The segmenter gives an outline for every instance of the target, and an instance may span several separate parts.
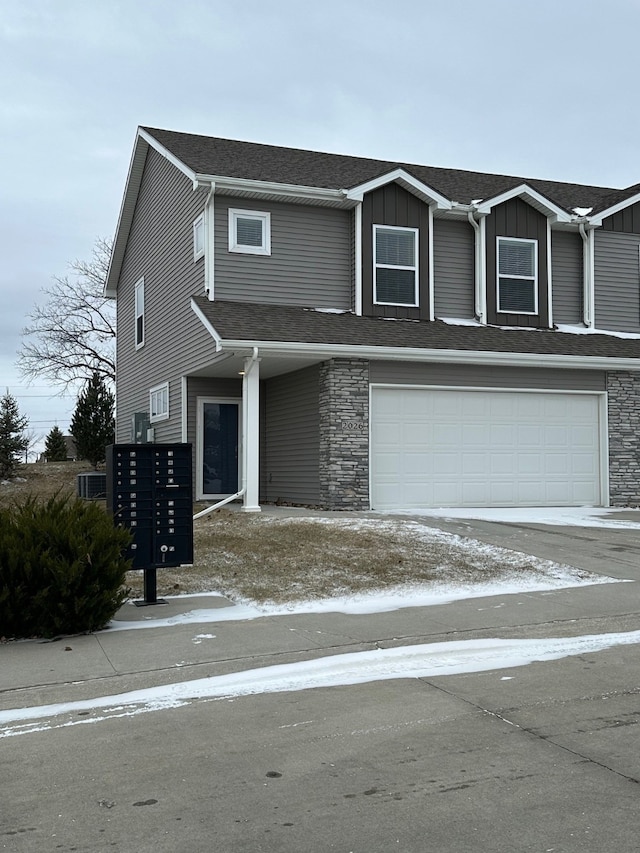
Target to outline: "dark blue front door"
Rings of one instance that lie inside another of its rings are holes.
[[[238,443],[239,407],[237,403],[226,403],[204,402],[203,407],[203,464],[202,473],[203,493],[209,495],[226,495],[235,494],[239,489],[238,464]]]

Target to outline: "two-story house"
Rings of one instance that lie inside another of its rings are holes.
[[[117,442],[131,442],[134,414],[148,413],[154,441],[194,444],[196,497],[213,501],[238,494],[247,510],[258,510],[261,502],[282,502],[331,508],[380,510],[440,506],[626,505],[640,502],[640,185],[623,190],[388,162],[142,128],[137,133],[105,291],[117,299]]]

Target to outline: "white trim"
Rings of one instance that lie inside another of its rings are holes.
[[[156,139],[139,126],[138,128],[138,136],[144,140],[159,153],[163,156],[177,168],[181,172],[194,182],[196,181],[196,174],[182,161],[173,154]]]
[[[434,205],[439,209],[448,210],[452,209],[452,202],[448,199],[401,168],[398,168],[390,172],[352,188],[346,192],[346,198],[361,202],[366,194],[390,183],[396,182],[420,197],[430,205]]]
[[[435,321],[435,283],[434,260],[433,220],[433,208],[429,205],[428,212],[428,288],[429,310],[429,317],[430,321]],[[419,279],[418,277],[418,301],[419,299]]]
[[[217,353],[222,349],[222,340],[209,320],[192,297],[191,302],[191,308],[198,317],[213,338],[215,342]]]
[[[203,426],[204,404],[208,403],[219,404],[234,404],[238,406],[238,484],[240,488],[242,480],[242,458],[243,454],[242,441],[242,421],[243,413],[242,398],[238,397],[196,396],[196,475],[195,482],[196,500],[209,500],[228,497],[226,493],[215,494],[203,492],[203,479],[202,475],[203,463]]]
[[[206,237],[205,230],[205,215],[203,211],[195,220],[192,225],[193,235],[193,259],[194,263],[205,255],[205,241]],[[198,243],[200,243],[200,247],[198,249]]]
[[[486,250],[486,217],[482,216],[479,223],[480,229],[480,233],[479,238],[480,242],[478,254],[479,266],[479,296],[480,322],[487,324],[487,273]]]
[[[146,338],[145,317],[145,281],[143,275],[136,283],[134,287],[134,339],[135,349],[138,350],[144,346]],[[140,327],[141,335],[139,340],[138,321],[141,320]],[[140,307],[140,301],[142,304],[141,309]]]
[[[228,208],[228,246],[229,252],[271,256],[271,216],[270,212],[250,210],[237,208]],[[239,218],[251,219],[260,221],[262,225],[262,241],[260,246],[247,245],[238,243],[237,230],[237,223]]]
[[[566,394],[572,395],[593,396],[598,398],[599,463],[600,506],[606,507],[610,506],[609,485],[608,395],[606,391],[575,389],[562,389],[492,386],[486,386],[446,385],[415,383],[374,382],[369,384],[369,413],[373,411],[372,397],[374,388],[383,388],[405,390],[418,389],[422,390],[469,391],[478,392]],[[373,492],[371,455],[372,445],[372,426],[373,418],[369,417],[369,441],[368,452],[370,509],[371,507],[371,496]]]
[[[245,358],[243,370],[242,385],[242,467],[243,512],[261,512],[259,501],[260,469],[259,457],[260,435],[260,404],[259,400],[260,384],[260,360],[257,356],[258,352],[256,348],[251,356]]]
[[[204,281],[205,293],[210,300],[214,300],[215,278],[215,184],[212,183],[207,197],[204,210],[205,224],[205,262]]]
[[[188,377],[184,375],[180,378],[181,388],[181,443],[188,443]]]
[[[407,227],[377,224],[372,224],[372,251],[373,273],[373,305],[390,305],[404,307],[419,307],[419,229],[414,227]],[[414,233],[414,266],[405,266],[394,264],[379,264],[377,261],[377,242],[376,237],[378,229],[385,230],[393,230]],[[377,268],[384,269],[389,269],[412,270],[414,273],[414,303],[391,302],[387,302],[379,300],[377,294]]]
[[[169,382],[165,381],[154,386],[149,389],[149,419],[150,423],[154,423],[169,419],[170,413]],[[154,397],[156,398],[156,409],[160,412],[154,415]],[[166,407],[163,405],[166,401]],[[157,405],[160,401],[160,406]]]
[[[524,183],[497,196],[478,202],[475,209],[480,213],[489,214],[492,208],[512,199],[518,197],[526,196],[532,202],[534,207],[541,208],[545,211],[547,216],[554,216],[554,221],[571,223],[570,222],[574,221],[574,216],[561,208],[535,190]]]
[[[355,230],[354,241],[354,265],[355,269],[354,294],[354,311],[357,316],[362,316],[362,305],[363,299],[362,286],[363,274],[362,265],[363,261],[362,248],[362,202],[358,202],[354,211],[354,226]]]
[[[538,287],[538,252],[539,248],[537,239],[500,236],[496,236],[496,314],[508,314],[538,316],[539,312]],[[507,275],[500,273],[500,246],[501,242],[509,243],[526,243],[534,246],[534,276]],[[534,289],[534,310],[530,311],[505,309],[501,308],[500,299],[500,282],[501,278],[512,280],[513,279],[530,282],[532,282]]]
[[[552,233],[550,220],[547,218],[547,293],[548,315],[548,326],[553,329],[553,297],[552,282],[553,278],[552,267]]]

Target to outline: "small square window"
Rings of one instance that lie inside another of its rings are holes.
[[[145,336],[144,307],[144,277],[135,284],[135,346],[137,350],[144,345]]]
[[[150,389],[150,422],[154,422],[164,420],[169,418],[169,384],[166,382]]]
[[[418,266],[417,261],[418,233],[417,229],[374,225],[374,300],[376,304],[416,306],[418,302]]]
[[[537,241],[521,239],[498,237],[497,242],[498,289],[497,296],[497,311],[504,313],[537,314]]]
[[[237,209],[229,209],[229,252],[267,255],[271,255],[270,217],[271,213]]]
[[[202,214],[193,222],[193,244],[194,262],[205,255],[204,239],[204,214]]]

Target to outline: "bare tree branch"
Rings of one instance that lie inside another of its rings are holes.
[[[90,261],[76,260],[69,264],[70,272],[67,276],[55,276],[51,286],[43,289],[44,301],[34,307],[28,315],[30,322],[22,331],[23,339],[18,355],[18,368],[22,376],[31,381],[37,378],[44,379],[59,387],[62,393],[72,385],[89,380],[96,372],[109,386],[115,382],[115,308],[111,300],[106,298],[103,293],[113,243],[106,239],[97,239]]]

